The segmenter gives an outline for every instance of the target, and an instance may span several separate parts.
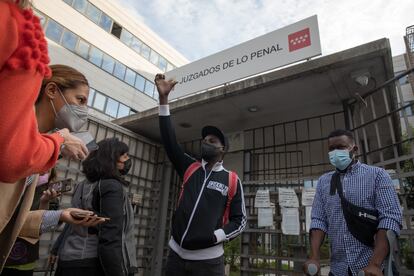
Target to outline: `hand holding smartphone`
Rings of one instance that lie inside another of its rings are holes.
[[[68,192],[72,190],[73,183],[74,183],[73,179],[69,178],[68,178],[66,179],[65,179],[49,183],[49,189],[52,189],[59,193],[63,193]]]
[[[105,221],[109,221],[110,219],[111,218],[99,217],[95,216],[95,215],[90,213],[90,212],[71,211],[70,214],[75,220],[82,220],[87,217],[93,217],[97,219],[104,219]]]

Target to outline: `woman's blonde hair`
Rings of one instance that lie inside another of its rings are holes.
[[[77,70],[69,66],[60,64],[57,64],[49,66],[52,72],[52,77],[43,80],[38,98],[36,103],[40,102],[45,90],[46,86],[50,83],[55,83],[59,89],[63,92],[67,89],[75,89],[81,85],[89,86],[88,81],[84,75]]]

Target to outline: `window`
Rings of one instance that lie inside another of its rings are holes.
[[[150,53],[150,49],[146,44],[142,44],[141,50],[141,54],[144,58],[149,59]]]
[[[88,6],[86,11],[86,15],[89,19],[95,23],[98,23],[100,19],[100,17],[102,13],[100,10],[90,3],[88,3]]]
[[[113,74],[120,79],[123,80],[124,78],[126,68],[125,65],[121,64],[120,62],[116,61],[115,65],[115,69]]]
[[[79,40],[78,46],[76,50],[76,53],[80,55],[82,57],[86,59],[88,58],[89,48],[90,48],[90,44],[82,40]]]
[[[132,115],[137,113],[137,111],[132,109],[131,109],[129,114]]]
[[[134,86],[135,82],[136,73],[130,69],[128,67],[126,70],[125,81],[132,86]]]
[[[124,117],[136,113],[135,109],[131,114],[131,108],[99,92],[92,88],[90,88],[89,93],[88,101],[88,105],[103,112],[108,115],[115,118],[119,118]]]
[[[135,84],[135,88],[136,88],[142,92],[144,91],[145,85],[145,78],[138,74],[137,75]]]
[[[95,23],[118,38],[125,44],[162,70],[163,72],[170,71],[176,67],[170,63],[162,56],[155,51],[117,23],[110,17],[95,6],[86,0],[62,0],[72,6],[78,11],[82,13],[93,22]],[[59,43],[58,37],[58,33],[54,34],[50,33],[51,39]],[[36,12],[39,16],[43,25],[46,21],[45,17]],[[66,46],[66,48],[73,50],[73,44]]]
[[[50,39],[58,43],[60,43],[60,41],[63,31],[63,27],[59,24],[52,20],[49,20],[46,30],[46,36]]]
[[[102,28],[108,32],[110,32],[110,31],[112,27],[112,20],[109,16],[104,13],[102,13],[99,23],[99,27],[100,25]]]
[[[158,67],[164,72],[166,71],[167,67],[167,60],[161,56],[159,58],[159,63]]]
[[[118,38],[122,37],[121,36],[122,28],[118,23],[114,22],[113,23],[111,33],[112,34]]]
[[[135,52],[140,53],[141,49],[142,41],[135,37],[133,37],[131,43],[130,47],[135,51]]]
[[[117,117],[118,108],[119,104],[120,103],[116,101],[111,98],[108,98],[107,104],[106,106],[105,113],[113,117]]]
[[[153,83],[147,80],[146,81],[145,90],[144,92],[148,95],[152,97],[154,93],[153,94],[154,90],[155,87]]]
[[[154,91],[153,99],[154,98],[157,102],[159,99],[159,95],[157,91]]]
[[[103,55],[102,51],[101,51],[93,46],[92,45],[89,55],[89,61],[90,61],[94,64],[100,67],[102,63],[102,59]]]
[[[413,116],[414,114],[414,106],[412,105],[404,108],[405,114],[406,116]],[[412,101],[408,102],[403,103],[403,105],[414,104],[414,102]],[[401,112],[401,116],[402,118],[404,114],[402,113]]]
[[[100,93],[98,92],[96,92],[95,95],[95,99],[93,105],[93,107],[99,110],[103,111],[105,107],[106,97]]]
[[[103,56],[103,60],[101,68],[108,72],[108,73],[112,74],[114,69],[115,61],[113,58],[105,54]]]
[[[170,63],[168,63],[167,68],[167,72],[173,70],[175,68],[174,65],[173,65]]]
[[[65,31],[62,38],[62,45],[66,48],[72,51],[75,51],[78,38],[76,35],[68,30],[65,30]]]
[[[72,6],[73,0],[63,0],[64,2],[71,6]]]
[[[88,4],[86,0],[74,0],[73,7],[78,11],[82,13],[84,13],[86,11],[87,5]]]
[[[125,44],[129,46],[131,44],[133,37],[133,35],[131,33],[124,29],[122,29],[121,36],[120,35],[120,40]]]
[[[90,88],[89,92],[88,101],[87,105],[90,106],[92,106],[94,97],[95,95],[95,90],[92,88]]]
[[[117,117],[118,118],[124,117],[129,115],[130,111],[130,108],[120,103],[119,106]]]
[[[158,61],[159,57],[158,53],[152,50],[151,49],[150,58],[150,62],[154,64],[154,65],[158,65]]]

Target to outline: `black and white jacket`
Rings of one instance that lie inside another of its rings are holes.
[[[229,182],[229,172],[223,167],[222,162],[217,163],[209,173],[205,168],[206,162],[202,160],[202,166],[197,170],[193,174],[186,183],[182,197],[173,216],[172,225],[172,236],[169,245],[181,258],[191,260],[199,260],[216,258],[221,256],[224,252],[222,243],[238,236],[244,230],[246,223],[246,215],[242,185],[238,178],[237,190],[231,202],[230,208],[229,221],[225,226],[222,221],[227,201],[227,194]],[[174,130],[171,122],[168,105],[161,105],[159,121],[162,139],[167,155],[182,179],[186,170],[196,160],[185,153],[177,143]]]

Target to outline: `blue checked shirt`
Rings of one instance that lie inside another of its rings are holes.
[[[318,182],[311,215],[311,229],[319,229],[325,232],[329,237],[331,249],[331,272],[336,276],[348,275],[348,266],[354,275],[367,266],[374,250],[366,246],[353,237],[347,228],[346,222],[344,218],[339,195],[330,195],[330,184],[333,172],[322,175]],[[357,162],[341,177],[344,195],[347,200],[356,205],[365,208],[378,210],[379,214],[379,222],[378,229],[390,229],[394,231],[399,235],[402,221],[402,216],[398,198],[389,175],[384,169],[377,167],[371,166]]]

